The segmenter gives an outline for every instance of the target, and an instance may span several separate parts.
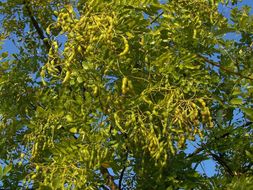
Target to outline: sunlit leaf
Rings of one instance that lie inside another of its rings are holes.
[[[234,98],[230,100],[230,103],[235,105],[239,105],[243,104],[243,100],[240,98]]]

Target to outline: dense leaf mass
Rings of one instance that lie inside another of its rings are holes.
[[[253,17],[250,13],[250,7],[238,5],[238,1],[220,0],[171,0],[167,1],[149,0],[140,1],[92,0],[7,0],[0,3],[2,49],[0,55],[0,187],[15,189],[123,189],[235,189],[253,189],[253,157],[252,138],[253,104]],[[211,177],[200,171],[203,162],[212,159],[216,164],[216,170]],[[222,14],[221,8],[230,10],[229,18]],[[16,49],[11,51],[6,47],[5,42],[11,43]]]

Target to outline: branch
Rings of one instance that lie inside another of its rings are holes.
[[[201,146],[202,147],[197,148],[193,153],[189,154],[186,158],[190,158],[196,155],[204,150],[205,150],[206,144],[203,143]]]
[[[192,153],[187,156],[186,158],[189,158],[194,156],[206,149],[207,146],[215,141],[218,141],[225,138],[229,137],[230,133],[231,134],[230,132],[226,132],[226,133],[221,135],[217,137],[214,137],[214,140],[212,140],[209,142],[205,144],[206,143],[204,143]],[[233,129],[233,131],[239,128],[243,127],[247,127],[251,125],[252,123],[253,125],[253,122],[248,122],[244,124]]]
[[[248,76],[243,75],[237,72],[231,71],[233,70],[227,69],[228,68],[222,66],[218,63],[208,59],[208,58],[205,57],[201,55],[197,54],[198,57],[202,59],[206,62],[221,69],[222,70],[228,73],[232,73],[231,74],[239,76],[241,78],[250,79],[248,80],[253,80],[253,78],[252,78]]]
[[[121,172],[119,180],[119,190],[121,190],[122,183],[124,175],[124,173],[126,169],[126,165],[125,164]],[[126,147],[127,151],[125,156],[125,160],[123,161],[127,162],[129,153],[129,151],[128,147]],[[125,138],[127,138],[127,134],[125,134]]]
[[[227,132],[218,137],[214,137],[214,140],[212,140],[208,143],[205,144],[204,142],[201,146],[202,147],[197,148],[193,153],[189,154],[186,158],[190,158],[205,150],[208,144],[210,144],[214,142],[214,141],[218,141],[225,138],[228,138],[231,133],[232,132]],[[214,160],[218,162],[218,165],[219,163],[232,178],[234,175],[233,171],[232,170],[222,158],[222,157],[212,153],[209,151],[207,151],[207,154],[213,157]],[[233,131],[237,129],[242,127],[246,127],[250,126],[253,122],[248,122],[243,125],[239,126],[238,127],[233,129]]]
[[[208,151],[207,154],[209,155],[224,168],[227,173],[232,177],[234,176],[234,173],[233,172],[224,160],[219,156]],[[187,158],[189,158],[195,155],[197,155],[197,154],[205,149],[203,145],[202,146],[194,151],[195,152],[191,154],[186,157]]]
[[[32,11],[31,11],[29,6],[27,0],[23,0],[23,3],[28,13],[28,15],[31,20],[32,25],[33,25],[37,32],[39,36],[39,37],[43,42],[48,52],[50,50],[51,46],[48,42],[46,39],[45,41],[46,37],[45,38],[44,33],[40,26],[39,25],[39,24],[35,18],[32,14]],[[55,69],[58,69],[59,73],[59,75],[62,71],[61,65],[60,67],[59,65],[55,67],[57,68]]]
[[[222,158],[222,157],[219,156],[215,154],[211,153],[208,154],[213,157],[213,159],[217,161],[225,170],[232,178],[234,175],[234,174],[232,170]]]
[[[150,24],[152,25],[162,14],[164,14],[163,10],[160,14],[159,14],[152,20]]]
[[[119,182],[119,190],[121,190],[122,182],[124,175],[125,169],[126,171],[126,166],[124,166],[121,172]]]
[[[34,16],[33,16],[29,6],[27,0],[24,0],[23,3],[28,13],[28,15],[31,20],[32,25],[33,25],[37,32],[40,38],[43,42],[47,49],[48,51],[51,47],[50,44],[46,41],[45,40],[44,32],[43,31],[40,27]]]

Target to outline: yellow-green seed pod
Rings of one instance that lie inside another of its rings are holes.
[[[122,94],[126,94],[127,90],[127,85],[128,81],[127,77],[123,77],[122,80]]]
[[[82,48],[79,44],[77,51],[78,50],[79,53],[82,53]]]
[[[204,107],[206,107],[206,104],[202,98],[199,98],[198,100],[200,104]]]
[[[123,51],[119,54],[119,56],[123,56],[127,54],[129,50],[129,45],[127,39],[123,36],[122,36],[125,47]]]
[[[34,174],[31,176],[31,179],[35,179],[37,176],[38,175]]]
[[[94,88],[93,94],[94,92],[94,96],[97,96],[98,94],[98,87],[96,85]]]
[[[64,84],[65,83],[69,80],[71,73],[70,71],[67,71],[62,83]]]

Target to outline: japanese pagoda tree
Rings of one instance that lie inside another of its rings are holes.
[[[2,50],[0,56],[0,187],[14,189],[146,189],[150,190],[181,189],[253,189],[253,155],[252,140],[253,102],[253,17],[250,12],[251,8],[246,6],[241,7],[236,1],[208,0],[171,0],[167,1],[149,0],[103,0],[2,0],[0,4]],[[210,177],[200,172],[199,167],[203,161],[213,159],[216,164],[216,172]],[[231,11],[229,16],[222,13],[221,8]],[[5,43],[11,44],[14,49],[9,49]],[[195,145],[194,149],[190,147],[191,143]]]

